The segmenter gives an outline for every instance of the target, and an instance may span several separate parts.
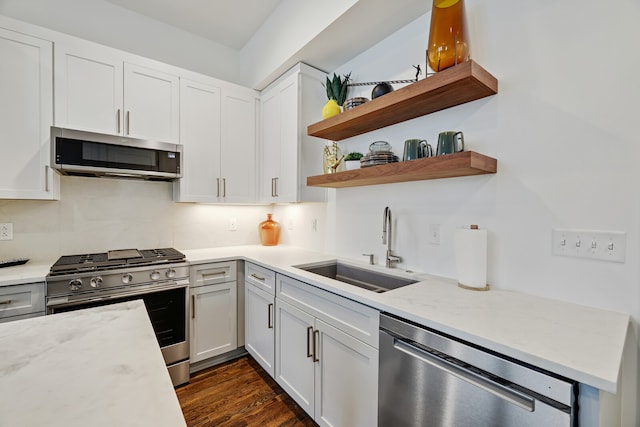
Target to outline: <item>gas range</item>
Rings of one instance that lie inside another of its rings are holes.
[[[46,308],[49,315],[139,299],[143,300],[171,378],[175,386],[189,381],[188,299],[189,277],[189,265],[184,254],[172,248],[142,250],[132,249],[123,249],[100,253],[62,256],[51,268],[46,278]]]
[[[48,298],[64,297],[68,300],[99,294],[129,292],[141,287],[153,287],[160,286],[165,283],[174,283],[178,280],[188,278],[189,273],[185,255],[173,248],[145,249],[144,250],[130,249],[113,250],[102,253],[67,255],[60,257],[52,266],[46,278]]]

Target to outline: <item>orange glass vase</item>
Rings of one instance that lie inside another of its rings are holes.
[[[429,66],[432,70],[437,72],[466,61],[470,60],[470,53],[467,27],[465,13],[464,0],[433,0],[431,20],[427,53],[427,61]]]
[[[280,224],[272,219],[272,214],[268,213],[267,216],[267,220],[263,221],[259,224],[259,232],[261,244],[265,246],[276,246],[279,242],[281,232],[281,228]]]

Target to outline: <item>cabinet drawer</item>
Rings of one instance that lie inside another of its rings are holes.
[[[372,308],[300,281],[278,274],[276,284],[277,290],[276,297],[287,302],[346,333],[378,349],[379,312]]]
[[[36,313],[45,311],[45,287],[44,282],[40,283],[25,284],[0,287],[0,318],[5,319],[10,317]]]
[[[196,287],[222,283],[236,281],[237,275],[236,261],[230,261],[228,262],[223,262],[191,266],[191,274],[190,287]]]
[[[275,291],[276,273],[273,271],[248,262],[245,262],[245,281],[254,285],[272,295],[275,295]]]

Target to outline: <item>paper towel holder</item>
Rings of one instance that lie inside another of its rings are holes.
[[[491,285],[487,284],[484,286],[468,286],[458,282],[457,285],[461,288],[466,290],[481,291],[486,291],[490,290],[490,286]],[[471,225],[470,225],[469,229],[474,230],[479,230],[478,225],[474,224],[473,224]],[[485,275],[486,273],[486,266],[485,268]],[[485,241],[485,246],[486,244],[486,239]],[[486,259],[485,261],[485,266],[486,264]]]

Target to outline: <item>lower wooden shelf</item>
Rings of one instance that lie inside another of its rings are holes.
[[[497,160],[493,158],[471,151],[465,151],[447,155],[400,162],[328,174],[307,177],[307,185],[319,187],[340,188],[424,180],[497,173]]]

